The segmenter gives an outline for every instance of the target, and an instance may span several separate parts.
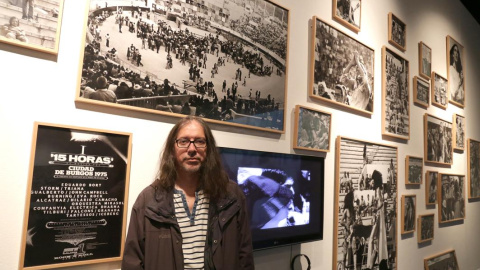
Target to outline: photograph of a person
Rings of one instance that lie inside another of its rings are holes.
[[[284,108],[286,92],[289,10],[267,0],[260,0],[251,2],[204,0],[200,9],[194,1],[184,2],[157,1],[154,7],[152,0],[140,1],[90,0],[88,16],[86,20],[84,45],[82,50],[76,101],[86,103],[175,117],[190,115],[200,116],[209,122],[284,134]]]
[[[402,195],[402,212],[401,233],[404,234],[411,233],[415,231],[416,211],[416,195]]]
[[[359,42],[325,22],[314,16],[312,20],[314,25],[311,56],[311,79],[309,88],[309,96],[313,99],[335,104],[348,109],[365,114],[373,115],[373,110],[374,90],[373,86],[374,64],[374,50]]]
[[[465,105],[465,94],[466,90],[465,81],[466,81],[465,74],[465,56],[464,47],[454,39],[450,36],[446,36],[447,52],[447,73],[449,97],[449,102],[463,109]]]
[[[448,83],[447,79],[435,72],[432,72],[431,85],[431,103],[436,106],[443,109],[446,109],[448,105],[448,98],[447,94],[448,88]]]
[[[351,30],[355,32],[359,32],[361,27],[361,0],[333,0],[333,18],[340,23]]]
[[[6,43],[51,54],[57,54],[58,50],[61,24],[63,7],[64,0],[37,1],[33,0],[0,0],[0,42]]]
[[[396,181],[398,164],[397,147],[341,137],[338,137],[336,143],[336,167],[335,204],[334,265],[338,269],[397,269],[397,257],[396,253],[397,247],[397,203],[398,190]]]
[[[464,189],[465,183],[465,177],[466,176],[462,175],[439,173],[438,194],[438,203],[439,201],[438,213],[439,223],[442,223],[465,219],[466,215],[465,208],[465,194]]]
[[[436,171],[428,171],[426,172],[425,191],[425,201],[427,206],[434,206],[437,202],[437,198],[438,172]]]
[[[391,12],[388,15],[388,42],[398,49],[402,51],[402,52],[406,51],[406,37],[407,33],[406,24],[403,22],[396,16]]]
[[[425,113],[424,118],[424,158],[425,162],[449,165],[453,163],[452,123],[441,119],[427,113]]]
[[[425,79],[429,80],[431,79],[431,75],[432,69],[431,70],[432,64],[432,51],[430,47],[424,43],[423,42],[419,42],[419,75]]]
[[[450,250],[439,254],[435,255],[431,257],[427,258],[424,259],[424,264],[425,270],[438,270],[442,269],[451,270],[460,270],[457,260],[455,252],[455,250]]]
[[[480,198],[480,142],[469,138],[467,142],[467,154],[468,160],[467,164],[468,178],[468,199],[475,199]]]
[[[466,137],[465,139],[466,133],[466,124],[465,117],[461,115],[457,114],[453,114],[453,124],[452,122],[453,130],[453,149],[462,151],[465,149]]]
[[[410,139],[410,110],[409,103],[410,99],[409,92],[409,62],[405,59],[385,46],[382,49],[382,122],[382,134],[388,136],[406,140]]]
[[[425,214],[423,215],[419,215],[417,221],[418,222],[417,226],[417,241],[418,243],[422,243],[433,240],[434,238],[434,214]]]
[[[415,104],[426,109],[427,108],[429,107],[430,97],[430,84],[426,81],[417,76],[414,76],[413,83],[413,100]]]
[[[295,110],[295,124],[294,133],[293,148],[298,149],[311,150],[315,151],[328,152],[330,151],[330,134],[332,117],[331,113],[321,111],[299,105],[296,105]]]
[[[418,185],[422,184],[423,180],[423,158],[419,157],[411,156],[407,155],[406,158],[406,163],[405,170],[406,168],[405,176],[406,174],[405,180],[405,184],[412,185]]]

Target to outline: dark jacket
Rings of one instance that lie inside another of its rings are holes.
[[[173,191],[168,192],[151,184],[140,193],[132,209],[122,264],[122,270],[135,270],[139,269],[154,270],[160,269],[165,270],[183,270],[182,236],[174,214]],[[205,269],[254,269],[251,236],[244,195],[236,183],[230,182],[228,186],[228,193],[215,203],[211,202],[209,210],[209,222],[205,252]]]

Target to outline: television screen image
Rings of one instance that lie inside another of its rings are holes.
[[[225,169],[231,179],[237,182],[245,194],[251,229],[254,249],[260,249],[319,240],[323,239],[324,158],[320,157],[265,152],[227,148],[220,148],[220,152]]]

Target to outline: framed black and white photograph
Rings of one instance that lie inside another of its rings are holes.
[[[455,252],[455,250],[450,250],[445,252],[444,252],[424,259],[424,266],[425,270],[435,270],[440,269],[455,270],[460,270],[457,260]]]
[[[321,111],[299,105],[296,105],[295,110],[295,122],[293,148],[298,149],[326,152],[330,152],[330,136],[332,117],[331,113]]]
[[[373,115],[374,86],[373,84],[374,78],[374,50],[314,16],[312,20],[313,24],[311,60],[311,79],[309,89],[309,94],[310,98],[333,104],[362,114]]]
[[[430,47],[424,43],[423,42],[419,42],[419,75],[424,78],[424,79],[429,80],[431,79],[432,65],[432,51]]]
[[[461,108],[465,108],[466,88],[465,83],[466,79],[465,68],[466,66],[465,61],[466,57],[465,56],[464,47],[454,39],[450,36],[446,36],[447,60],[447,73],[449,97],[449,102]]]
[[[476,199],[480,198],[480,142],[469,138],[467,141],[467,154],[468,160],[467,164],[468,170],[468,199]]]
[[[417,242],[420,243],[431,241],[434,239],[434,226],[435,222],[434,218],[434,214],[425,214],[423,215],[419,215],[417,221],[418,222],[417,227]]]
[[[209,122],[278,133],[285,133],[285,112],[288,48],[289,10],[273,2],[261,0],[251,2],[206,0],[201,3],[180,1],[175,3],[168,1],[158,1],[154,8],[141,1],[90,0],[81,55],[76,101],[85,104],[87,108],[100,105],[120,109],[178,117],[195,114]]]
[[[452,123],[449,122],[429,114],[425,112],[424,119],[424,158],[425,162],[427,162],[442,165],[452,165],[453,161],[452,128]]]
[[[57,55],[58,51],[64,0],[50,0],[46,1],[24,0],[12,0],[8,1],[0,1],[0,42],[47,53]]]
[[[402,200],[401,208],[402,206],[402,212],[401,233],[404,234],[411,233],[415,231],[416,211],[416,195],[402,195],[401,202]]]
[[[425,201],[427,206],[434,206],[437,202],[437,194],[438,176],[438,172],[436,171],[432,171],[428,170],[426,173],[425,190]]]
[[[387,269],[397,269],[397,237],[398,233],[397,218],[397,205],[398,183],[397,179],[398,159],[398,147],[342,137],[338,136],[336,142],[336,165],[335,200],[333,269],[373,269],[382,264]]]
[[[406,163],[405,170],[406,168],[405,176],[406,174],[405,180],[405,184],[412,185],[421,185],[423,181],[423,158],[419,157],[411,156],[407,155],[406,158]]]
[[[406,140],[410,139],[410,124],[409,71],[409,62],[405,59],[385,46],[383,46],[382,51],[382,134],[388,136]]]
[[[455,221],[462,220],[466,218],[465,205],[466,202],[465,197],[465,175],[452,174],[440,173],[438,180],[438,203],[439,201],[438,213],[439,223],[443,223]]]
[[[132,135],[127,133],[42,123],[35,123],[34,128],[23,230],[20,269],[46,269],[106,262],[121,261],[125,240],[129,179],[131,156]]]
[[[420,78],[421,77],[414,76],[413,83],[413,100],[415,104],[426,109],[427,108],[429,107],[430,97],[430,84],[426,81]]]
[[[398,49],[402,51],[402,52],[406,51],[406,39],[407,33],[406,24],[403,22],[396,16],[391,12],[388,15],[388,42]]]
[[[453,148],[456,150],[463,151],[465,150],[466,136],[466,124],[465,117],[461,115],[457,114],[453,114],[453,120],[452,124],[453,128]]]
[[[333,0],[333,18],[338,22],[356,33],[360,31],[361,25],[361,0]]]
[[[448,83],[447,79],[435,72],[432,72],[431,85],[431,103],[436,106],[445,110],[447,108],[448,104]]]

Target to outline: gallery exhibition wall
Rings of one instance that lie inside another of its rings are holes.
[[[405,156],[424,157],[424,117],[426,113],[451,123],[454,113],[465,117],[467,139],[480,140],[480,130],[477,125],[480,79],[477,75],[480,71],[480,26],[460,2],[455,0],[385,0],[361,1],[361,28],[357,33],[332,19],[332,0],[305,0],[299,1],[279,0],[274,2],[289,11],[288,53],[287,58],[284,132],[274,132],[237,125],[225,125],[218,121],[211,124],[218,146],[272,152],[319,156],[325,158],[324,215],[323,240],[256,251],[254,255],[256,269],[290,269],[290,261],[297,254],[305,254],[310,258],[312,269],[331,269],[338,263],[332,259],[338,248],[333,246],[337,231],[335,221],[336,183],[339,179],[335,143],[338,136],[397,148],[397,176],[396,263],[397,269],[422,269],[425,258],[454,249],[460,269],[480,269],[478,230],[480,223],[480,201],[467,197],[467,148],[453,151],[451,164],[425,163],[423,167],[423,182],[419,185],[405,185]],[[65,0],[57,55],[0,42],[0,76],[1,80],[0,123],[2,130],[0,137],[0,199],[3,217],[0,221],[2,240],[0,247],[0,269],[18,269],[20,263],[30,169],[31,165],[32,139],[35,122],[132,134],[128,194],[128,201],[125,205],[128,224],[131,207],[137,196],[155,178],[160,152],[171,128],[179,118],[173,116],[119,108],[95,103],[76,102],[82,58],[88,0]],[[309,92],[313,80],[311,61],[314,38],[312,31],[315,17],[374,51],[373,80],[373,106],[370,114],[320,99],[312,98]],[[447,79],[447,35],[464,46],[465,99],[463,108],[451,103],[444,109],[431,104],[426,108],[413,102],[413,78],[419,75],[419,41],[431,47],[432,70]],[[404,138],[385,135],[382,126],[383,117],[382,98],[382,50],[383,46],[409,62],[409,135]],[[425,206],[425,174],[427,170],[465,176],[465,219],[438,224],[438,206],[430,207]],[[295,115],[296,104],[331,114],[330,149],[325,152],[294,149]],[[401,233],[401,195],[416,195],[416,215],[435,214],[434,239],[423,243],[417,241],[418,229],[411,233]],[[388,15],[390,11],[407,26],[405,52],[388,43]],[[64,269],[121,269],[118,261],[67,267]],[[302,266],[306,270],[306,261],[300,259]]]

